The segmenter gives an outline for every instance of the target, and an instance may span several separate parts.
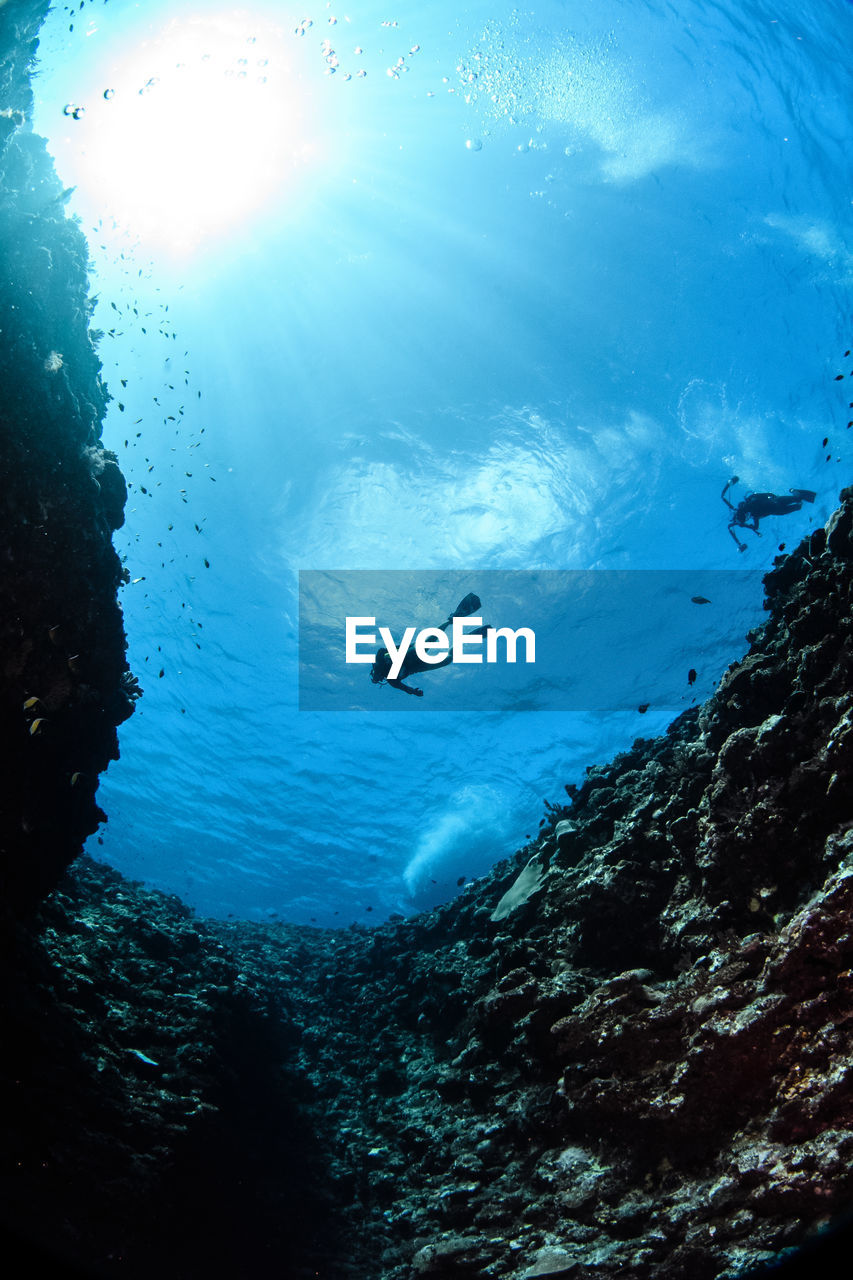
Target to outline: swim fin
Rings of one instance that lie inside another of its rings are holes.
[[[795,497],[801,500],[812,504],[816,498],[816,492],[803,489],[791,488],[790,493]]]
[[[457,616],[462,617],[470,616],[480,609],[481,605],[481,601],[477,595],[473,593],[468,593],[458,605],[451,617]]]

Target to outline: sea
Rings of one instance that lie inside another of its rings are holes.
[[[97,796],[110,819],[86,846],[89,854],[211,916],[332,926],[370,925],[432,908],[535,837],[547,803],[562,806],[588,770],[699,706],[763,620],[761,575],[829,517],[851,476],[853,227],[849,71],[853,10],[847,0],[545,0],[523,5],[442,0],[221,3],[217,0],[87,0],[51,8],[36,57],[34,130],[45,136],[90,249],[93,334],[112,398],[102,430],[130,485],[125,524],[114,536],[129,579],[121,591],[130,666],[145,690]],[[532,629],[551,666],[451,662],[407,679],[423,696],[371,679],[371,662],[345,662],[346,617],[368,618],[391,634],[440,628],[472,593],[485,626]],[[729,529],[733,508],[751,492],[788,496],[807,490],[798,509]]]

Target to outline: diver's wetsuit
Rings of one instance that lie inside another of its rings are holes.
[[[414,650],[409,650],[403,662],[399,675],[396,679],[390,679],[387,675],[381,676],[379,682],[383,679],[392,687],[416,696],[423,696],[423,691],[403,684],[403,680],[419,672],[438,668],[452,662],[452,656],[450,652],[438,662],[429,664],[419,658]],[[390,671],[392,663],[388,650],[383,648],[377,652],[374,667],[377,673]],[[444,623],[439,629],[444,630],[448,624]],[[480,632],[484,632],[486,628],[480,628]]]
[[[735,531],[736,527],[749,529],[761,537],[758,526],[761,518],[772,515],[786,515],[801,509],[803,502],[814,502],[816,495],[813,490],[791,489],[789,495],[777,495],[770,492],[755,493],[750,491],[736,507],[726,497],[728,489],[739,480],[734,476],[725,486],[721,495],[722,499],[733,513],[727,529],[742,552],[747,546],[739,540]]]
[[[408,650],[397,679],[387,678],[393,664],[387,648],[378,649],[370,674],[373,683],[387,682],[391,687],[415,696],[423,697],[423,690],[406,685],[402,680],[420,672],[432,670],[450,664],[453,660],[452,650],[438,662],[428,663],[419,658],[413,649]],[[457,607],[457,610],[436,629],[445,630],[452,625],[454,617],[468,617],[481,607],[480,598],[470,592]],[[482,626],[465,633],[470,636],[484,634],[489,628]]]

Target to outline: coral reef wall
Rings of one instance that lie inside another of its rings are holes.
[[[349,1215],[364,1277],[381,1257],[385,1277],[677,1277],[691,1280],[739,1274],[802,1242],[809,1230],[849,1213],[853,1200],[853,609],[853,490],[843,492],[841,509],[765,579],[770,616],[707,704],[682,716],[661,739],[640,741],[609,765],[591,768],[566,805],[549,805],[537,841],[441,911],[366,935],[334,934],[303,998],[304,1069],[316,1088],[316,1125],[329,1116],[337,1134],[338,1172],[354,1198]],[[541,874],[507,915],[495,908],[532,857]]]
[[[774,1259],[853,1207],[853,490],[844,491],[838,512],[766,577],[768,618],[709,701],[549,802],[537,838],[442,909],[370,930],[329,931],[197,920],[184,905],[76,855],[98,821],[97,776],[117,752],[116,727],[134,707],[117,591],[123,573],[110,538],[123,519],[124,479],[99,437],[107,397],[90,331],[86,249],[41,141],[30,132],[27,69],[45,0],[8,0],[0,6],[0,522],[0,736],[5,748],[0,792],[0,974],[5,1052],[0,1057],[0,1223],[52,1253],[52,1276],[74,1263],[88,1276],[308,1280],[532,1280],[536,1277],[722,1280]]]
[[[853,490],[846,490],[839,511],[766,577],[768,618],[707,703],[685,714],[660,738],[641,741],[548,806],[537,838],[441,909],[372,929],[329,930],[196,919],[178,900],[145,890],[86,858],[78,861],[31,926],[9,937],[0,976],[9,1047],[0,1060],[1,1201],[8,1221],[98,1276],[322,1277],[326,1280],[529,1280],[541,1276],[643,1280],[714,1280],[753,1273],[851,1211],[853,1198]],[[802,1274],[841,1275],[821,1254]],[[521,874],[523,890],[497,909]]]
[[[48,0],[7,0],[0,11],[0,517],[0,735],[5,763],[0,775],[0,898],[5,908],[27,909],[44,896],[103,817],[94,800],[99,774],[118,753],[115,728],[131,711],[138,688],[126,673],[125,640],[117,593],[123,572],[111,541],[112,531],[123,523],[126,487],[115,456],[100,444],[101,423],[108,398],[89,326],[91,308],[86,241],[79,226],[65,215],[65,197],[43,140],[31,132],[29,71]]]

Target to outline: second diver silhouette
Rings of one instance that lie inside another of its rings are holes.
[[[816,496],[814,491],[792,488],[787,495],[778,495],[768,492],[757,493],[749,491],[736,508],[726,495],[731,487],[739,482],[739,476],[733,476],[724,487],[720,496],[732,513],[728,527],[730,533],[741,552],[746,551],[746,544],[740,541],[734,528],[749,529],[760,537],[759,520],[769,515],[784,515],[800,510],[804,502],[814,503]]]
[[[411,695],[422,697],[424,690],[405,684],[403,679],[418,673],[447,665],[453,661],[452,651],[438,662],[428,663],[421,660],[412,649],[407,653],[397,678],[393,679],[388,677],[392,666],[391,655],[387,649],[382,648],[377,651],[375,659],[370,671],[370,677],[373,683],[378,684],[385,682],[391,687]],[[436,629],[445,631],[452,624],[454,617],[468,617],[476,613],[481,607],[481,601],[475,593],[469,593],[459,604],[454,612]],[[469,636],[485,634],[488,628],[483,626],[467,632]]]

